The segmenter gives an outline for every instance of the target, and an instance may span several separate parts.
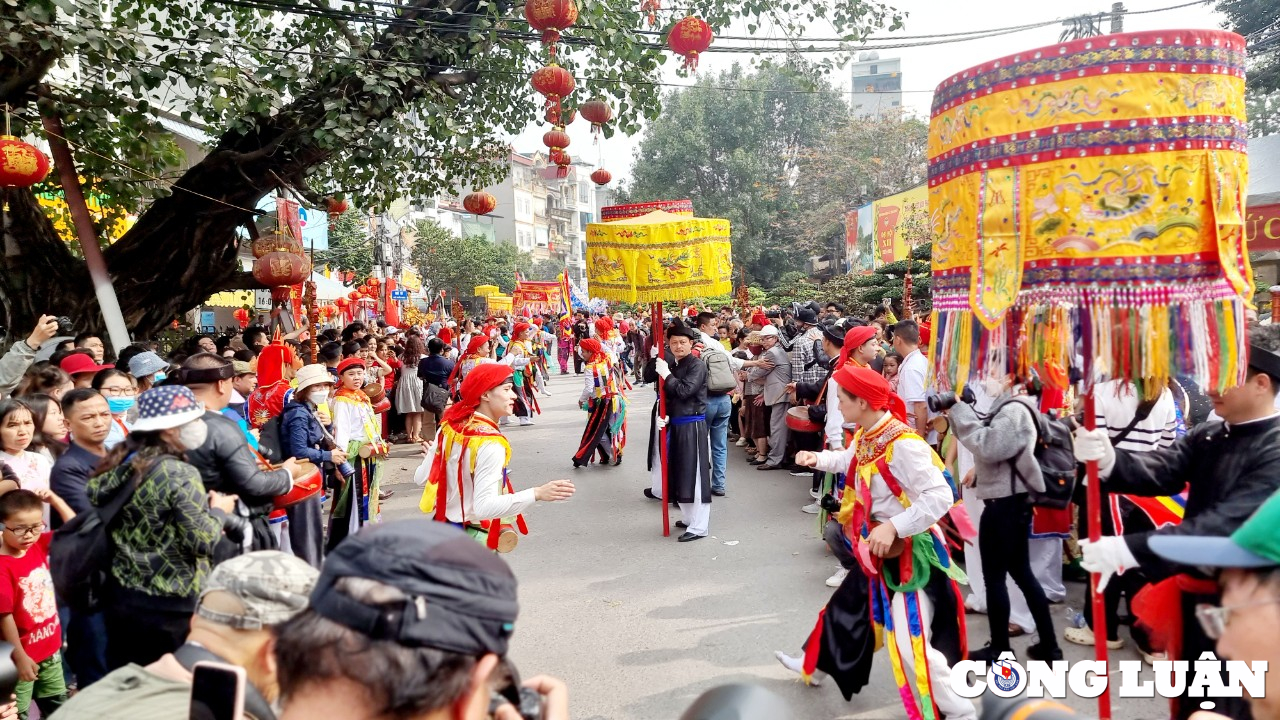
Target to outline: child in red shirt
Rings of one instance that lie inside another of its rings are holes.
[[[33,696],[45,718],[55,712],[68,698],[60,655],[62,641],[52,579],[48,565],[48,549],[52,534],[43,523],[43,505],[48,502],[66,522],[75,514],[64,501],[47,489],[33,490],[14,490],[0,497],[0,541],[0,635],[15,647],[13,657],[20,679],[16,689],[19,718],[25,720]]]

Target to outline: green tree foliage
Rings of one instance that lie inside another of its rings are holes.
[[[904,276],[908,268],[908,262],[904,260],[883,265],[871,273],[838,275],[822,285],[817,294],[820,303],[838,302],[852,314],[866,314],[886,299],[892,300],[894,308],[900,308],[904,289]],[[916,310],[926,310],[930,308],[931,286],[930,269],[933,245],[925,243],[914,248],[910,265],[912,276],[912,292],[913,304]]]
[[[59,115],[75,149],[79,173],[124,213],[138,214],[138,222],[104,252],[128,325],[148,334],[219,289],[249,285],[235,261],[240,227],[255,221],[257,200],[279,189],[289,187],[320,208],[325,195],[344,193],[359,207],[382,209],[396,196],[424,197],[459,187],[487,185],[506,173],[507,135],[520,132],[543,113],[528,78],[546,59],[513,0],[410,0],[366,3],[349,0],[134,0],[107,4],[84,0],[4,0],[0,14],[0,102],[14,107],[16,134],[40,133],[37,114]],[[571,100],[600,95],[615,105],[616,119],[606,131],[635,132],[644,118],[658,117],[666,30],[689,9],[664,6],[654,30],[646,30],[635,0],[579,2],[580,17],[561,49],[560,63],[579,77],[578,92]],[[27,327],[37,312],[73,315],[92,325],[97,319],[96,302],[83,263],[68,250],[29,190],[9,190],[13,239],[0,276],[0,293],[12,326]],[[818,19],[852,42],[883,26],[899,27],[902,16],[875,0],[820,0],[779,5],[771,0],[704,0],[695,11],[716,29],[744,20],[751,31],[767,16],[784,36],[797,36]],[[203,126],[213,138],[206,157],[180,159],[174,141],[156,117],[165,112]],[[35,191],[57,191],[53,180]]]
[[[372,275],[374,254],[373,240],[370,235],[367,220],[358,213],[349,211],[340,215],[331,225],[329,233],[329,250],[315,252],[315,267],[320,268],[327,265],[331,270],[339,270],[353,272],[357,279],[363,279]]]
[[[528,254],[519,252],[514,245],[507,243],[494,244],[482,236],[459,238],[432,220],[423,220],[414,227],[415,242],[409,260],[417,269],[429,296],[434,298],[442,289],[452,297],[471,297],[475,286],[488,284],[497,285],[506,295],[514,290],[516,270],[527,273],[533,265]]]
[[[731,221],[734,262],[746,269],[749,283],[772,287],[785,270],[802,264],[803,254],[786,219],[798,211],[791,187],[799,159],[828,129],[844,122],[848,112],[839,92],[823,81],[814,68],[797,62],[781,65],[765,63],[752,73],[738,65],[715,76],[702,74],[696,87],[670,92],[664,99],[664,112],[651,122],[636,155],[632,181],[625,195],[630,202],[686,198],[695,199],[695,213],[701,217],[722,217]],[[724,87],[745,88],[752,91],[726,91]]]
[[[561,260],[552,258],[535,261],[527,274],[528,280],[539,281],[549,281],[556,280],[565,269],[565,263]]]

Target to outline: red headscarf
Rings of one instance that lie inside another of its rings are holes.
[[[484,334],[479,334],[472,336],[466,348],[464,355],[469,356],[476,354],[479,350],[480,346],[488,342],[489,340],[488,336]]]
[[[523,322],[517,322],[513,328],[511,336],[513,340],[520,340],[523,333],[529,330],[531,326],[529,323]]]
[[[894,392],[886,379],[880,374],[871,369],[846,364],[831,377],[839,386],[854,396],[861,398],[869,403],[874,410],[887,410],[899,421],[906,422],[906,407],[902,399]]]
[[[770,324],[768,318],[762,308],[755,310],[751,317],[749,325],[760,325],[762,328]]]
[[[262,349],[257,358],[257,372],[259,380],[259,387],[266,387],[284,379],[284,367],[288,365],[296,370],[300,365],[291,347],[283,343],[277,343],[273,342]]]
[[[619,326],[619,330],[621,334],[625,335],[630,332],[630,326],[628,322],[624,320],[620,322]]]
[[[463,381],[460,388],[460,400],[449,407],[442,417],[442,422],[448,423],[458,431],[462,431],[464,423],[475,413],[482,396],[489,391],[511,381],[513,371],[510,366],[498,363],[484,363],[474,367]]]
[[[542,317],[534,317],[532,320],[532,324],[540,328],[542,327],[544,321]]]
[[[844,341],[839,359],[838,367],[844,367],[849,361],[853,351],[873,338],[876,333],[876,328],[869,326],[858,326],[850,329],[845,335]]]
[[[613,320],[607,316],[597,319],[594,324],[597,334],[602,337],[607,336],[614,328]]]
[[[607,357],[603,350],[603,347],[599,340],[592,338],[585,338],[577,344],[590,355],[585,359],[589,363],[593,363]]]
[[[441,341],[447,345],[452,344],[453,338],[453,333],[451,329],[447,327],[440,330],[437,336]]]

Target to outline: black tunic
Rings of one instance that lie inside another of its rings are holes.
[[[685,423],[679,419],[704,415],[707,395],[706,386],[707,370],[705,362],[692,355],[678,361],[669,352],[665,355],[672,374],[662,382],[666,416],[669,421],[667,429],[667,460],[669,491],[672,500],[678,503],[693,503],[695,498],[695,488],[699,486],[701,503],[711,503],[709,434],[705,420]],[[646,378],[657,376],[650,361],[645,372]],[[654,448],[658,435],[655,426],[651,435],[650,446]]]
[[[1183,521],[1178,525],[1123,536],[1145,574],[1156,581],[1181,572],[1203,578],[1195,569],[1165,562],[1149,550],[1148,540],[1153,534],[1189,536],[1227,536],[1235,532],[1280,486],[1280,417],[1232,426],[1217,422],[1199,425],[1168,449],[1137,453],[1117,451],[1115,467],[1103,484],[1103,490],[1146,496],[1176,495],[1189,484]],[[1203,652],[1214,650],[1214,641],[1205,636],[1193,613],[1197,603],[1220,604],[1220,595],[1182,594],[1182,657],[1173,660],[1195,660]],[[1241,719],[1251,718],[1248,702],[1242,698],[1218,698],[1215,712]],[[1176,718],[1185,719],[1198,708],[1198,699],[1183,697],[1177,704]]]

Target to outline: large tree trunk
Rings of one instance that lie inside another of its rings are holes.
[[[424,27],[406,23],[391,25],[366,52],[384,57],[392,44],[412,43],[421,53],[415,60],[424,64],[421,75],[389,95],[374,91],[378,80],[355,74],[329,73],[318,81],[316,87],[274,115],[251,118],[252,133],[227,132],[213,151],[176,181],[173,195],[153,202],[119,241],[103,252],[127,324],[136,337],[148,337],[219,290],[257,286],[237,265],[238,229],[253,222],[253,209],[261,197],[286,185],[305,193],[308,170],[326,161],[335,151],[317,145],[312,132],[325,122],[324,98],[342,97],[349,107],[361,107],[369,128],[432,91],[446,101],[451,87],[477,81],[476,73],[447,73],[448,57],[474,57],[484,46],[468,40],[465,30],[472,13],[483,12],[478,0],[418,0],[401,13],[402,18],[424,20]],[[11,333],[26,333],[41,312],[71,316],[77,327],[104,328],[84,263],[67,249],[29,190],[7,190],[12,218],[0,288]],[[28,96],[35,86],[28,88],[2,86],[13,96]],[[442,23],[454,24],[459,30],[447,30]]]

